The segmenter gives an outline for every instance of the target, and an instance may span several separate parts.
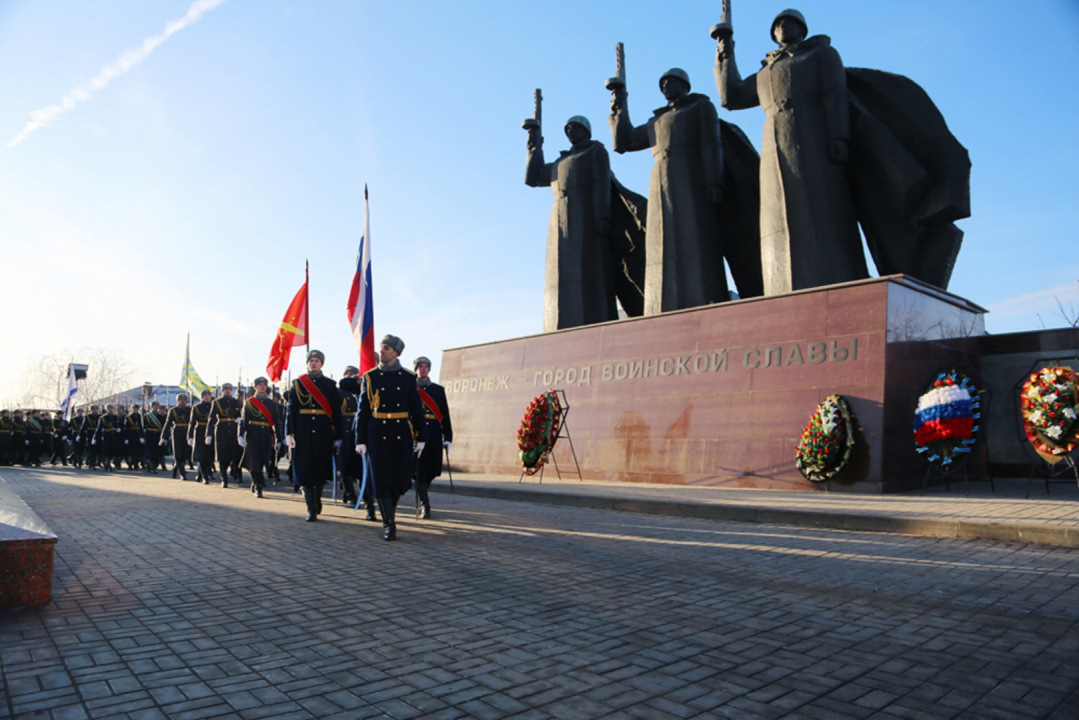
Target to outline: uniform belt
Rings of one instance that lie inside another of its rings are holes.
[[[118,428],[106,428],[102,431],[107,432],[116,432],[120,429]]]
[[[234,418],[217,418],[218,422],[234,422],[237,420]]]
[[[203,422],[195,422],[196,426],[205,426],[209,423]]]
[[[354,412],[344,412],[342,413],[343,417],[353,417],[357,414]]]
[[[256,421],[251,421],[247,424],[252,425],[266,427],[270,427],[270,424],[268,422]]]
[[[187,427],[188,425],[188,423],[174,423],[174,427]]]
[[[406,419],[410,416],[408,412],[384,413],[378,412],[374,412],[373,415],[376,419],[393,420]]]
[[[326,415],[325,411],[318,409],[314,409],[304,408],[299,411],[301,414],[314,415]]]

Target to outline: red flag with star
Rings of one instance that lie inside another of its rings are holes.
[[[308,343],[308,282],[305,277],[305,282],[293,299],[279,327],[271,349],[267,367],[267,372],[271,381],[276,383],[281,379],[283,372],[287,370],[292,347]]]

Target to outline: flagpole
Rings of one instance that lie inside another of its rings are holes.
[[[309,281],[309,263],[305,258],[305,285],[307,289],[307,311],[305,317],[305,326],[304,330],[305,334],[306,348],[308,354],[310,351],[310,334],[309,330],[311,310],[311,304],[310,299],[311,297]]]

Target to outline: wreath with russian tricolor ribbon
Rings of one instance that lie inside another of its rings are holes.
[[[1051,463],[1059,462],[1079,445],[1079,425],[1076,421],[1079,402],[1079,379],[1069,367],[1046,367],[1032,375],[1022,388],[1021,409],[1026,436],[1041,457]]]
[[[796,467],[811,482],[820,483],[833,478],[847,466],[855,442],[850,409],[846,400],[841,395],[831,395],[820,404],[805,427],[796,449]]]
[[[926,460],[943,467],[959,462],[968,457],[976,444],[980,427],[981,405],[978,388],[968,376],[956,370],[942,371],[921,391],[915,413],[914,440],[917,452],[925,456]]]
[[[518,432],[518,444],[524,474],[533,475],[542,468],[558,436],[561,406],[555,390],[548,390],[533,399],[526,410]]]

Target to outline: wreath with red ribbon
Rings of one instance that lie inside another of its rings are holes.
[[[810,481],[817,483],[826,481],[836,476],[848,463],[854,443],[853,427],[849,406],[845,399],[839,395],[832,395],[819,405],[804,429],[797,447],[796,465],[801,473]]]
[[[526,410],[518,432],[518,446],[525,475],[533,475],[542,468],[558,436],[561,406],[557,394],[552,388],[533,399]]]
[[[1033,374],[1022,388],[1021,409],[1026,436],[1041,457],[1051,463],[1059,462],[1079,446],[1079,424],[1077,420],[1077,407],[1079,403],[1079,378],[1070,368],[1049,366]]]

